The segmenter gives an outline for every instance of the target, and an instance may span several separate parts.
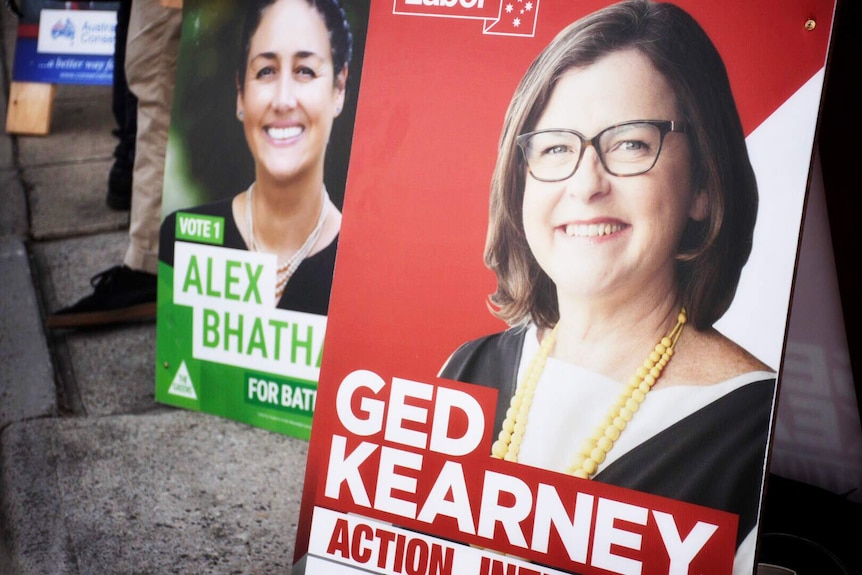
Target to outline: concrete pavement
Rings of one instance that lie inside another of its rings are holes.
[[[170,573],[289,573],[308,443],[208,415],[170,408],[154,402],[155,322],[86,331],[45,332],[42,321],[45,313],[69,304],[90,292],[89,277],[120,262],[127,245],[127,213],[110,211],[105,204],[106,183],[113,147],[110,87],[58,86],[49,136],[12,136],[0,131],[0,481],[0,575]],[[3,57],[3,120],[14,52],[16,17],[1,6]]]

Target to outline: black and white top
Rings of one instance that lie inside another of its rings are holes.
[[[735,572],[752,571],[768,441],[775,396],[776,376],[773,372],[750,372],[710,386],[675,386],[651,391],[610,452],[593,480],[735,513],[739,518]],[[519,455],[519,463],[563,472],[583,440],[594,432],[625,385],[572,364],[549,358],[538,384]],[[457,349],[441,371],[440,377],[493,387],[499,390],[495,427],[499,431],[514,390],[539,346],[536,327],[519,327],[469,342]]]

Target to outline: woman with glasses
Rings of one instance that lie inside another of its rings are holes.
[[[494,312],[512,328],[462,345],[445,364],[441,377],[496,387],[499,392],[493,456],[732,512],[740,516],[735,570],[751,573],[776,373],[712,327],[732,302],[741,270],[750,253],[757,206],[757,190],[738,114],[721,57],[701,27],[680,7],[643,0],[628,0],[589,15],[565,28],[534,61],[517,87],[505,117],[492,184],[485,262],[496,274],[499,285],[490,299]]]
[[[325,156],[334,120],[342,111],[353,40],[345,13],[337,0],[248,0],[242,33],[240,66],[237,75],[237,118],[243,125],[246,141],[254,160],[255,180],[247,189],[229,199],[182,211],[224,218],[224,247],[271,253],[279,257],[274,306],[326,316],[342,215],[329,197],[323,180]],[[160,259],[173,266],[176,214],[171,214],[161,226]]]

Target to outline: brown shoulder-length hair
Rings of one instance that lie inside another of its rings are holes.
[[[685,121],[692,154],[692,185],[707,192],[709,213],[703,223],[689,220],[676,255],[676,280],[691,323],[698,329],[707,329],[724,314],[734,297],[741,271],[750,254],[758,200],[755,176],[747,154],[744,134],[722,58],[702,28],[688,13],[675,5],[644,0],[626,0],[589,15],[564,28],[533,62],[516,89],[506,113],[491,188],[489,226],[485,250],[485,264],[497,274],[497,291],[489,298],[493,313],[513,325],[532,321],[541,327],[549,327],[559,320],[556,287],[532,256],[523,229],[522,204],[527,169],[515,141],[518,135],[532,130],[544,110],[558,79],[569,69],[590,65],[611,52],[633,48],[646,56],[674,90],[681,118]]]

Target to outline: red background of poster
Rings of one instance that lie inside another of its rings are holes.
[[[495,287],[494,277],[482,264],[490,178],[502,122],[512,92],[529,63],[563,25],[608,3],[597,1],[541,1],[535,38],[482,35],[482,21],[392,15],[389,2],[373,4],[355,133],[327,337],[327,351],[323,364],[322,387],[358,367],[401,377],[432,378],[459,343],[506,327],[487,312],[485,300]],[[832,2],[826,0],[735,2],[705,2],[698,0],[679,3],[702,24],[724,57],[747,135],[822,66],[831,23]],[[818,26],[809,33],[804,26],[807,19],[815,18]]]
[[[532,60],[564,25],[609,3],[595,0],[539,0],[535,38],[483,35],[481,20],[392,15],[392,2],[377,2],[372,5],[342,227],[306,482],[306,490],[297,545],[297,559],[303,555],[312,503],[311,491],[326,463],[329,435],[334,428],[334,393],[340,381],[351,371],[368,368],[389,381],[393,376],[431,383],[450,353],[463,342],[507,327],[488,312],[486,298],[495,288],[494,275],[482,266],[490,179],[505,111],[516,84]],[[708,2],[691,0],[677,2],[701,23],[724,58],[747,135],[824,66],[834,4],[831,0],[776,0]],[[811,18],[817,26],[809,32],[804,25]]]

